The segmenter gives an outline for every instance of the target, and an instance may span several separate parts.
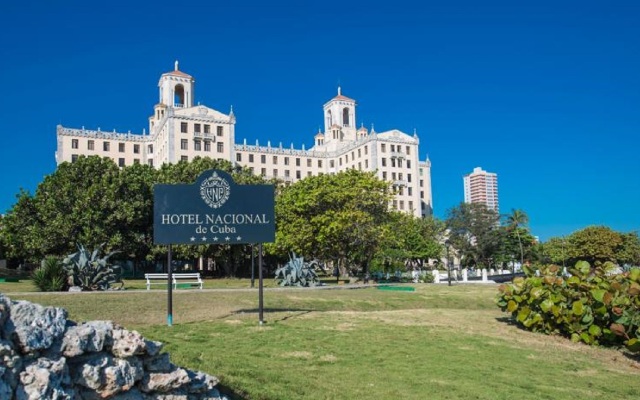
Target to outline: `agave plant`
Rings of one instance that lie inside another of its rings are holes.
[[[109,258],[117,252],[111,252],[102,257],[100,256],[104,244],[100,245],[91,252],[86,249],[83,245],[79,244],[77,252],[69,255],[63,261],[63,265],[67,273],[70,285],[81,287],[83,291],[107,290],[117,283],[122,287],[123,283],[121,279],[121,266],[113,265],[109,262]]]
[[[67,289],[67,275],[63,266],[59,259],[53,256],[49,256],[41,261],[41,266],[34,270],[31,277],[33,283],[39,290],[44,292],[59,291],[63,291]]]
[[[318,277],[315,271],[313,263],[305,263],[303,257],[297,257],[295,253],[290,254],[290,260],[282,267],[277,269],[275,273],[275,279],[277,284],[281,286],[300,286],[304,287],[315,286],[319,284]]]

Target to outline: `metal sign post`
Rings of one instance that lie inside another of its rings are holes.
[[[167,322],[168,326],[173,326],[172,299],[172,248],[170,243],[168,249],[168,254],[167,277],[168,299],[168,307]]]
[[[259,324],[262,325],[264,324],[263,313],[263,273],[262,269],[263,265],[262,250],[262,242],[259,245],[259,260],[258,264],[259,272]]]

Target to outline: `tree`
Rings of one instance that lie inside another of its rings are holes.
[[[573,233],[567,238],[570,245],[568,248],[571,265],[580,260],[588,261],[591,266],[597,266],[602,264],[607,261],[617,262],[617,253],[623,242],[621,235],[607,227],[603,226],[591,226]]]
[[[507,217],[507,226],[510,233],[514,233],[516,236],[518,241],[520,252],[520,260],[521,266],[524,265],[524,250],[522,242],[521,231],[521,226],[526,226],[528,222],[528,216],[524,211],[520,210],[512,209],[511,213]]]
[[[619,249],[617,253],[617,260],[619,264],[624,265],[636,266],[640,266],[640,239],[637,232],[631,232],[621,234],[622,244]]]
[[[306,178],[282,189],[281,193],[276,199],[276,222],[277,228],[275,245],[270,247],[271,251],[284,256],[292,250],[308,259],[313,258],[332,261],[337,265],[357,264],[366,267],[375,253],[383,238],[382,226],[386,223],[389,215],[388,206],[390,199],[388,184],[375,177],[374,173],[367,173],[355,170],[348,170],[334,175],[321,175]]]
[[[500,246],[499,214],[480,203],[461,203],[460,205],[449,210],[445,224],[449,241],[461,258],[461,263],[466,266],[489,267],[498,253]]]

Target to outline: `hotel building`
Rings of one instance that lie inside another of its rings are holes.
[[[395,129],[378,133],[356,125],[356,101],[341,94],[340,87],[336,96],[324,104],[324,130],[316,133],[312,147],[297,149],[271,145],[271,140],[266,145],[241,143],[236,143],[235,116],[232,109],[228,115],[202,105],[194,105],[195,81],[193,77],[179,70],[177,60],[174,70],[161,75],[159,82],[159,101],[149,119],[149,127],[140,134],[109,132],[57,126],[56,164],[75,161],[79,156],[95,155],[112,158],[120,167],[137,163],[145,163],[158,168],[163,164],[191,160],[198,156],[227,160],[248,168],[256,174],[290,183],[315,175],[332,174],[349,169],[375,172],[378,177],[391,183],[394,193],[391,208],[419,216],[432,215],[431,166],[429,159],[419,161],[419,140],[417,134],[409,135]]]
[[[467,203],[483,203],[490,209],[499,212],[498,191],[498,183],[497,174],[485,171],[479,167],[475,167],[473,172],[463,177],[464,189],[464,201]]]

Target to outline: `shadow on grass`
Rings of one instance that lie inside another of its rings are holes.
[[[244,400],[246,399],[246,395],[241,392],[237,392],[230,388],[231,387],[226,386],[221,383],[217,384],[217,388],[221,394],[226,396],[229,400]]]
[[[291,313],[291,315],[287,315],[281,318],[273,319],[273,321],[285,321],[291,318],[298,317],[308,314],[317,310],[306,309],[284,308],[264,308],[262,313]],[[259,309],[254,308],[252,309],[244,309],[235,311],[225,316],[220,317],[219,319],[224,319],[235,315],[244,314],[259,314]]]

